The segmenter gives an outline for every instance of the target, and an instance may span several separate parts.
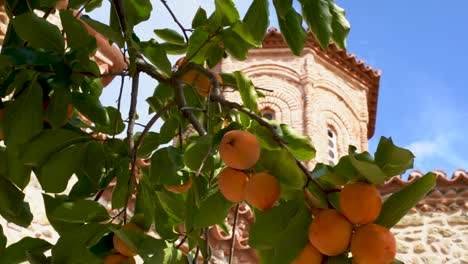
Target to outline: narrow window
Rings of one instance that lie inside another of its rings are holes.
[[[263,118],[270,120],[274,120],[275,118],[275,114],[273,110],[269,108],[264,108],[261,112]]]
[[[328,139],[328,161],[329,165],[333,166],[337,164],[339,156],[338,158],[337,140],[337,136],[335,131],[332,127],[328,127],[327,131]]]

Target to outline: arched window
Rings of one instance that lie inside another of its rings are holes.
[[[327,129],[328,143],[328,161],[329,165],[333,166],[337,164],[339,159],[338,155],[337,140],[337,136],[335,131],[332,127],[328,127]]]
[[[275,118],[275,112],[270,108],[264,108],[264,109],[260,111],[263,118],[270,120],[274,120]]]

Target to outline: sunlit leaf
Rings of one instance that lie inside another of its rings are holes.
[[[293,9],[295,8],[291,8],[290,10],[284,17],[278,16],[278,23],[283,37],[287,43],[293,54],[299,56],[304,48],[305,42],[307,38],[307,34],[305,30],[302,25],[302,16]]]
[[[185,38],[176,31],[172,29],[166,28],[164,29],[158,29],[154,30],[154,32],[157,36],[163,40],[173,44],[184,45],[185,43]]]
[[[303,16],[313,34],[318,41],[320,45],[323,49],[327,48],[329,43],[332,36],[332,15],[330,12],[330,4],[329,0],[299,0],[300,4],[301,2]]]

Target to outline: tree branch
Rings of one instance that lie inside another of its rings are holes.
[[[177,18],[167,3],[167,1],[165,0],[161,0],[162,3],[168,11],[176,24],[177,24],[183,33],[185,39],[187,43],[189,39],[186,33],[187,30],[186,30]]]
[[[148,63],[142,59],[137,57],[136,62],[137,71],[143,72],[145,73],[154,79],[160,82],[166,82],[169,80],[161,73],[160,73],[158,69],[152,65]]]
[[[175,95],[177,104],[180,110],[183,114],[186,119],[188,119],[200,136],[205,136],[206,132],[202,125],[192,112],[188,109],[187,108],[187,103],[184,94],[182,82],[176,78],[175,83],[176,81],[175,90]]]
[[[240,205],[239,202],[236,206],[235,212],[233,225],[232,230],[232,239],[230,249],[229,262],[227,263],[231,264],[232,262],[233,257],[234,253],[235,235],[235,233],[238,217],[239,209]]]

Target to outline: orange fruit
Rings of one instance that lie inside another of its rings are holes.
[[[245,192],[248,179],[247,175],[242,171],[233,169],[229,167],[222,170],[218,178],[218,185],[221,192],[226,199],[232,202],[240,202],[245,200]]]
[[[198,94],[205,97],[209,95],[209,93],[213,90],[213,86],[212,84],[209,76],[203,73],[196,69],[191,69],[184,73],[181,78],[184,82],[193,86],[196,90]],[[222,84],[222,79],[217,73],[213,73],[213,74],[221,86]]]
[[[338,255],[346,251],[350,242],[353,226],[345,217],[336,210],[331,209],[327,209],[318,212],[312,222],[309,228],[309,240],[322,254],[330,256]]]
[[[113,239],[113,244],[115,249],[121,254],[125,256],[131,257],[137,255],[137,253],[130,247],[118,236],[114,234]],[[135,224],[131,223],[127,223],[121,227],[121,230],[135,230],[143,232],[143,231],[140,227]]]
[[[390,264],[394,259],[396,255],[396,240],[392,233],[385,227],[375,224],[370,223],[360,227],[356,231],[351,240],[351,252],[356,263],[361,264]]]
[[[104,261],[104,264],[134,264],[136,263],[133,257],[130,257],[119,254],[114,254],[106,257]]]
[[[250,132],[238,130],[228,131],[222,138],[219,148],[219,151],[221,158],[227,166],[240,170],[245,170],[250,168],[256,164],[260,157],[260,145],[255,135],[251,134]]]
[[[278,181],[275,177],[270,174],[263,172],[252,175],[246,186],[246,201],[252,206],[262,211],[267,210],[273,207],[279,198],[281,192],[280,189],[280,185]]]
[[[345,215],[351,223],[356,224],[366,224],[372,222],[377,218],[380,213],[382,205],[382,201],[379,193],[377,189],[371,184],[358,182],[345,185],[340,194],[340,209],[343,215]]]
[[[184,184],[180,185],[174,185],[164,186],[167,190],[176,193],[184,193],[188,191],[192,185],[192,180],[190,177]]]
[[[294,260],[292,264],[320,264],[322,261],[323,256],[322,255],[312,244],[308,242],[299,256]]]

